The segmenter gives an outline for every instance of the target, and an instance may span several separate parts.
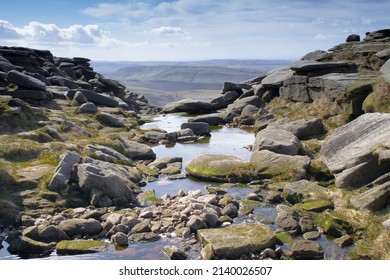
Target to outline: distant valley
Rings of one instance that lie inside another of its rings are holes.
[[[264,74],[270,70],[291,64],[291,61],[279,60],[214,60],[179,62],[110,62],[102,61],[92,62],[92,65],[96,71],[103,73],[106,77],[118,80],[129,88],[133,92],[144,95],[149,101],[153,105],[161,107],[168,102],[185,98],[193,98],[203,100],[210,100],[218,95],[224,81],[230,81],[241,82]]]

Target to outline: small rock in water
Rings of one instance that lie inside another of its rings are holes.
[[[205,246],[201,251],[201,255],[203,260],[212,260],[214,257],[214,251],[211,245],[209,244]]]
[[[187,259],[187,255],[181,250],[175,246],[164,246],[162,249],[163,252],[169,259],[174,260],[183,260]]]
[[[303,234],[304,239],[309,240],[316,240],[320,238],[321,237],[321,233],[317,231],[311,231],[309,232],[305,232],[307,233]]]
[[[115,244],[119,246],[127,246],[129,241],[127,235],[121,232],[119,232],[111,236],[111,241]]]
[[[351,246],[352,245],[354,241],[352,237],[349,235],[343,235],[342,237],[335,239],[335,242],[338,247],[343,248],[349,246]]]

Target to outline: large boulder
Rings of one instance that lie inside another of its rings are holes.
[[[11,254],[15,254],[25,258],[38,257],[46,256],[50,254],[53,250],[54,249],[54,245],[33,240],[25,236],[19,236],[9,244],[8,250]]]
[[[120,128],[125,126],[122,120],[108,113],[103,112],[99,114],[98,114],[96,118],[101,124],[109,127],[113,127]]]
[[[235,90],[230,90],[232,91],[228,91],[221,96],[216,98],[211,101],[211,104],[217,109],[225,108],[230,104],[240,97],[240,93]],[[242,90],[241,91],[242,93]]]
[[[385,80],[389,83],[390,83],[390,60],[386,60],[388,61],[380,68],[380,71]]]
[[[211,126],[215,126],[219,125],[223,123],[223,119],[222,118],[218,116],[213,114],[208,114],[210,115],[203,115],[188,119],[188,122],[202,122],[207,123]]]
[[[37,240],[43,242],[49,243],[54,242],[59,242],[63,240],[67,240],[70,238],[69,237],[63,230],[58,227],[54,225],[50,225],[40,231],[37,237]]]
[[[89,194],[92,200],[94,190],[94,193],[102,195],[101,199],[110,198],[116,205],[115,201],[125,201],[129,203],[133,202],[134,198],[132,187],[141,180],[141,175],[137,168],[120,165],[87,158],[83,163],[78,165],[77,171],[77,175],[80,188],[87,194]],[[99,199],[94,199],[94,203],[98,203]]]
[[[274,232],[269,229],[269,227],[263,224],[239,224],[237,225],[232,225],[224,228],[204,229],[198,230],[197,233],[202,242],[203,246],[211,245],[215,255],[221,258],[233,259],[238,258],[244,254],[258,253],[267,248],[271,248],[275,246],[276,240]]]
[[[323,259],[324,257],[324,251],[320,244],[317,243],[313,241],[307,240],[297,240],[292,246],[292,257],[296,259],[304,260]]]
[[[70,153],[65,154],[58,165],[52,178],[48,186],[49,189],[54,191],[58,191],[65,187],[71,178],[73,166],[81,161],[80,160],[80,155],[76,153],[72,152],[68,152]]]
[[[189,99],[182,99],[184,100],[176,101],[172,102],[165,105],[162,110],[163,113],[186,112],[189,113],[206,113],[211,112],[214,110],[212,104],[207,102],[200,101]]]
[[[67,96],[71,99],[73,99],[77,92],[81,92],[87,99],[89,101],[95,104],[96,105],[100,105],[108,107],[118,107],[118,101],[117,101],[110,96],[106,94],[103,94],[97,93],[93,91],[85,89],[71,89],[70,91],[69,89]]]
[[[307,120],[303,119],[295,121],[291,121],[287,118],[284,118],[275,122],[274,122],[268,126],[268,128],[272,127],[273,128],[280,128],[288,131],[295,135],[299,139],[309,139],[320,135],[325,132],[325,128],[321,119],[317,118]]]
[[[328,199],[328,193],[326,188],[319,185],[315,182],[305,180],[301,180],[296,182],[286,183],[283,188],[283,197],[288,201],[293,204],[299,203],[309,199],[313,200],[314,199]]]
[[[58,226],[61,230],[65,232],[69,237],[82,236],[92,236],[100,233],[103,229],[101,224],[97,220],[91,219],[84,219],[74,218],[72,219],[66,220],[61,222]]]
[[[341,188],[352,187],[359,187],[369,183],[387,172],[390,167],[390,114],[371,113],[373,114],[365,114],[336,130],[330,137],[326,139],[322,147],[321,152],[324,162],[336,178],[336,186]]]
[[[292,133],[282,129],[274,128],[267,128],[258,132],[256,136],[252,151],[268,150],[276,153],[290,155],[297,155],[299,151],[301,145],[299,139]]]
[[[187,122],[189,123],[184,123],[181,125],[181,129],[186,129],[188,128],[192,130],[193,131],[195,135],[203,136],[208,135],[210,135],[211,130],[209,124],[204,122]]]
[[[377,185],[366,191],[360,194],[355,195],[350,198],[350,202],[353,207],[360,209],[368,210],[373,211],[379,211],[386,208],[390,205],[390,180],[382,184]]]
[[[123,154],[127,157],[133,160],[153,160],[156,158],[156,154],[153,151],[148,145],[133,141],[122,139],[123,141],[121,142],[124,150]]]
[[[267,73],[267,75],[261,82],[262,85],[268,87],[278,87],[282,86],[283,82],[284,81],[292,77],[293,76],[293,72],[290,67],[285,67],[287,68],[281,68],[270,71],[272,72]]]
[[[313,60],[312,61],[308,60],[300,60],[291,65],[291,69],[298,73],[305,73],[317,71],[325,71],[335,73],[356,72],[356,65],[346,62],[338,61],[340,62],[321,62]]]
[[[88,144],[85,149],[88,155],[96,159],[112,163],[118,163],[118,162],[129,165],[133,164],[133,162],[125,156],[124,155],[109,147],[103,146],[104,145],[92,144]]]
[[[294,156],[274,153],[274,152],[266,150],[252,152],[250,163],[257,171],[261,175],[265,177],[278,177],[283,180],[284,179],[292,179],[297,180],[305,178],[307,170],[310,164],[310,158],[306,156]]]
[[[38,79],[20,72],[15,70],[10,70],[12,71],[9,71],[6,78],[8,83],[11,83],[16,85],[22,88],[41,91],[45,91],[46,89],[46,84]]]
[[[224,182],[228,181],[229,176],[233,174],[236,170],[238,168],[244,164],[242,160],[234,156],[223,155],[213,154],[204,154],[196,157],[189,162],[187,164],[185,168],[188,173],[193,176],[201,179],[220,182]]]

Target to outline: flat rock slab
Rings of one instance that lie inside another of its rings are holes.
[[[390,114],[372,113],[363,115],[351,122],[337,129],[330,137],[326,139],[322,147],[321,152],[324,162],[336,178],[336,186],[341,188],[352,187],[359,187],[369,183],[385,173],[389,168],[390,132]]]
[[[307,72],[326,69],[330,69],[347,68],[351,67],[353,64],[346,62],[321,62],[313,60],[300,60],[296,62],[291,66],[291,69],[297,72]]]
[[[191,160],[186,166],[186,171],[191,175],[198,178],[212,181],[227,182],[227,177],[235,171],[239,167],[244,163],[242,160],[234,156],[223,155],[213,154],[204,154],[206,155],[201,155]]]
[[[254,253],[258,253],[265,249],[274,247],[276,243],[275,233],[263,224],[239,224],[237,225],[232,225],[224,228],[204,229],[198,230],[198,235],[200,238],[204,247],[210,244],[212,247],[215,255],[221,258],[226,258],[230,259],[239,257],[244,254]]]
[[[290,67],[286,68],[282,68],[274,70],[268,73],[266,77],[261,81],[262,86],[273,87],[278,87],[282,86],[284,80],[286,80],[292,77],[293,76],[293,72]]]
[[[109,243],[107,242],[95,240],[63,240],[56,245],[56,251],[58,255],[66,255],[85,254],[102,252],[107,250],[109,246]]]
[[[183,112],[194,113],[199,112],[197,113],[212,112],[213,110],[213,105],[210,103],[196,100],[188,99],[183,99],[183,100],[172,102],[167,104],[163,107],[162,112],[166,113]]]
[[[287,130],[276,128],[268,128],[267,128],[258,132],[256,136],[255,142],[253,147],[253,151],[266,150],[272,151],[276,153],[290,155],[297,155],[300,148],[301,147],[299,139],[293,134]]]

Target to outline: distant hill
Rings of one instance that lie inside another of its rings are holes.
[[[91,63],[94,69],[109,78],[116,79],[125,85],[131,90],[138,93],[144,94],[153,105],[162,106],[168,101],[176,100],[193,95],[190,91],[194,91],[195,96],[208,90],[215,95],[215,91],[222,88],[223,82],[230,81],[241,82],[264,74],[270,70],[291,64],[291,61],[277,60],[237,60],[225,59],[223,60],[189,61],[181,62],[160,62],[156,61],[148,62],[109,62],[99,61]],[[181,92],[185,92],[182,98]],[[200,99],[204,99],[203,95]]]

